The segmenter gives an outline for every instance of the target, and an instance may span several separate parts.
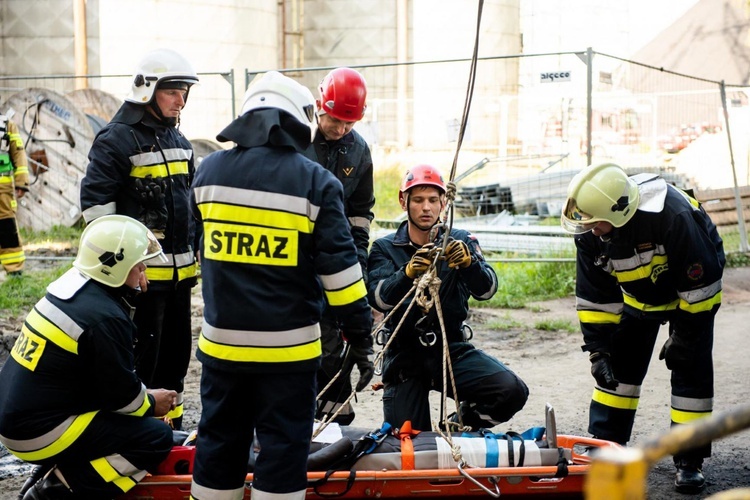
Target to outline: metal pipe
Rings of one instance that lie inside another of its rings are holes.
[[[75,72],[76,76],[86,75],[88,71],[87,40],[86,13],[86,0],[74,0],[74,44]],[[81,89],[88,88],[88,80],[85,78],[75,78],[75,89]]]

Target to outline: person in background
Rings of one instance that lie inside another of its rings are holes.
[[[190,187],[194,173],[193,147],[179,130],[179,120],[192,85],[199,81],[192,66],[183,56],[169,49],[157,49],[146,54],[138,64],[134,75],[130,94],[111,122],[98,133],[89,153],[90,162],[81,184],[80,201],[84,219],[88,223],[103,215],[116,213],[130,216],[139,220],[157,235],[168,261],[150,263],[146,273],[150,290],[137,298],[135,322],[139,326],[136,346],[136,370],[147,387],[164,387],[178,391],[178,405],[166,416],[176,430],[182,429],[184,377],[187,373],[192,347],[191,310],[191,288],[197,284],[196,244],[196,226],[190,210]]]
[[[198,343],[197,358],[202,363],[201,390],[202,413],[198,433],[191,497],[197,500],[238,500],[243,498],[249,453],[256,433],[261,448],[255,464],[251,496],[255,500],[304,500],[307,486],[307,466],[316,402],[316,373],[320,366],[321,347],[319,322],[326,300],[342,324],[342,330],[355,350],[372,349],[372,320],[362,273],[344,211],[342,185],[329,171],[300,154],[308,147],[316,126],[315,102],[309,89],[277,72],[268,72],[252,82],[246,93],[241,115],[216,136],[220,142],[233,141],[236,147],[208,155],[201,164],[193,189],[196,215],[202,220],[204,238],[200,248],[205,320]]]
[[[133,301],[144,281],[145,261],[165,258],[154,235],[141,223],[127,216],[111,215],[98,218],[86,227],[81,236],[79,250],[72,268],[48,286],[46,294],[27,316],[20,334],[0,373],[0,442],[18,458],[44,467],[49,472],[35,483],[26,485],[23,500],[110,499],[131,489],[167,456],[173,444],[172,429],[160,419],[143,417],[162,417],[177,405],[177,392],[164,389],[147,389],[134,371],[133,344],[136,328],[131,318]]]
[[[29,189],[29,174],[27,157],[17,125],[12,121],[10,116],[0,113],[0,262],[9,277],[17,277],[22,275],[25,261],[25,255],[20,238],[16,217],[17,205],[17,200],[22,198]]]
[[[363,272],[366,278],[370,225],[374,217],[372,211],[375,201],[373,185],[373,164],[370,149],[363,137],[352,127],[365,116],[367,87],[364,77],[354,69],[342,67],[330,71],[320,83],[316,105],[319,122],[317,131],[310,146],[304,151],[305,156],[319,163],[334,175],[343,184],[344,208]],[[352,392],[351,371],[356,364],[359,374],[356,391],[362,391],[372,379],[374,371],[372,350],[359,352],[348,347],[342,337],[339,321],[333,313],[334,308],[328,307],[325,311],[321,323],[323,354],[321,368],[318,373],[318,387],[321,391],[341,369],[341,374],[317,402],[316,418],[320,419],[338,412],[334,421],[346,426],[354,420],[355,413],[351,403],[344,404]]]
[[[631,177],[618,165],[607,163],[582,169],[571,181],[561,219],[562,227],[574,235],[577,250],[576,273],[576,307],[583,335],[583,351],[588,352],[593,376],[596,382],[589,410],[589,432],[598,437],[625,445],[630,438],[641,391],[661,325],[669,322],[669,336],[658,356],[671,371],[671,425],[685,424],[711,415],[713,407],[714,381],[712,354],[715,315],[720,307],[725,258],[722,241],[715,226],[698,201],[655,174],[639,174]],[[704,487],[703,459],[711,455],[711,444],[674,455],[677,492],[696,493]]]
[[[439,219],[445,205],[446,185],[439,171],[430,165],[416,165],[405,174],[399,190],[399,202],[408,217],[393,234],[378,239],[373,243],[368,260],[368,296],[372,307],[387,315],[407,295],[416,280],[437,261],[437,277],[441,280],[439,296],[457,394],[442,385],[443,352],[442,331],[435,305],[426,313],[418,306],[413,307],[405,319],[404,315],[413,297],[408,297],[386,324],[387,330],[396,337],[385,354],[382,379],[384,384],[383,404],[385,421],[399,427],[409,419],[414,429],[431,430],[429,395],[430,390],[448,391],[448,395],[460,403],[452,420],[472,429],[488,428],[508,420],[525,406],[528,396],[528,389],[525,383],[502,363],[471,344],[464,336],[464,322],[468,316],[470,296],[477,300],[489,300],[497,291],[497,278],[493,269],[484,259],[477,239],[467,231],[452,228],[447,235]],[[445,254],[439,259],[434,255],[448,237]]]

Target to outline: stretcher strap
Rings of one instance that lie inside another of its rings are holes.
[[[499,450],[497,440],[494,435],[490,434],[485,434],[484,436],[486,447],[486,456],[485,467],[497,467],[499,463]]]
[[[412,436],[416,436],[420,431],[412,429],[411,422],[407,420],[404,423],[397,434],[400,440],[401,446],[401,470],[414,470],[415,466],[414,445],[413,446]]]

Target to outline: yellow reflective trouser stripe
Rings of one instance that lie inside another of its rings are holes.
[[[90,462],[92,466],[97,472],[106,482],[115,484],[121,491],[126,492],[133,488],[137,484],[131,477],[122,476],[104,457],[102,458],[96,459]]]
[[[0,254],[0,263],[7,264],[19,263],[25,261],[25,254],[23,250],[4,254]]]
[[[700,412],[688,412],[679,410],[672,408],[670,413],[672,421],[679,424],[684,424],[707,417],[712,415],[712,411]]]
[[[14,181],[13,177],[7,176],[0,176],[0,184],[9,183],[13,183]]]
[[[631,410],[636,410],[639,402],[639,397],[626,397],[608,393],[595,388],[592,396],[592,400],[606,406],[620,409]]]
[[[325,294],[330,306],[338,306],[350,304],[366,296],[367,292],[363,281],[361,278],[359,281],[343,289],[335,291],[330,291],[326,290]]]
[[[710,311],[715,306],[720,304],[722,299],[722,292],[719,292],[715,295],[705,300],[691,304],[686,301],[681,299],[679,302],[679,309],[692,313],[697,313],[701,312]]]
[[[597,311],[581,310],[577,312],[580,323],[603,324],[619,324],[621,319],[621,314]]]
[[[16,176],[29,173],[28,168],[27,166],[16,166],[15,176]]]
[[[88,426],[98,412],[98,410],[77,416],[71,424],[60,437],[49,445],[37,450],[30,452],[20,452],[11,450],[17,457],[25,461],[38,461],[50,458],[60,453],[71,445],[83,432]]]
[[[220,221],[228,224],[241,221],[252,221],[254,225],[280,229],[295,230],[302,233],[309,234],[313,232],[315,224],[310,218],[304,215],[285,212],[277,210],[232,205],[215,202],[209,202],[198,205],[203,221]]]
[[[321,355],[322,351],[320,339],[296,346],[272,347],[256,347],[234,346],[215,343],[209,340],[201,333],[198,343],[199,349],[209,356],[226,361],[279,363],[303,361],[313,359]]]

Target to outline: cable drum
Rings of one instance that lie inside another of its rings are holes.
[[[124,101],[107,92],[97,89],[80,89],[67,93],[66,96],[80,111],[86,114],[95,134],[99,132],[115,115]]]
[[[35,230],[47,230],[56,225],[71,226],[80,220],[79,192],[80,184],[88,164],[87,154],[93,142],[94,132],[87,116],[67,97],[48,89],[29,88],[10,96],[0,111],[14,114],[12,119],[18,125],[29,159],[30,190],[18,203],[17,219],[19,226]]]
[[[222,150],[223,149],[217,142],[206,139],[191,139],[190,141],[194,151],[195,167],[197,169],[204,158],[209,154],[213,152]]]

